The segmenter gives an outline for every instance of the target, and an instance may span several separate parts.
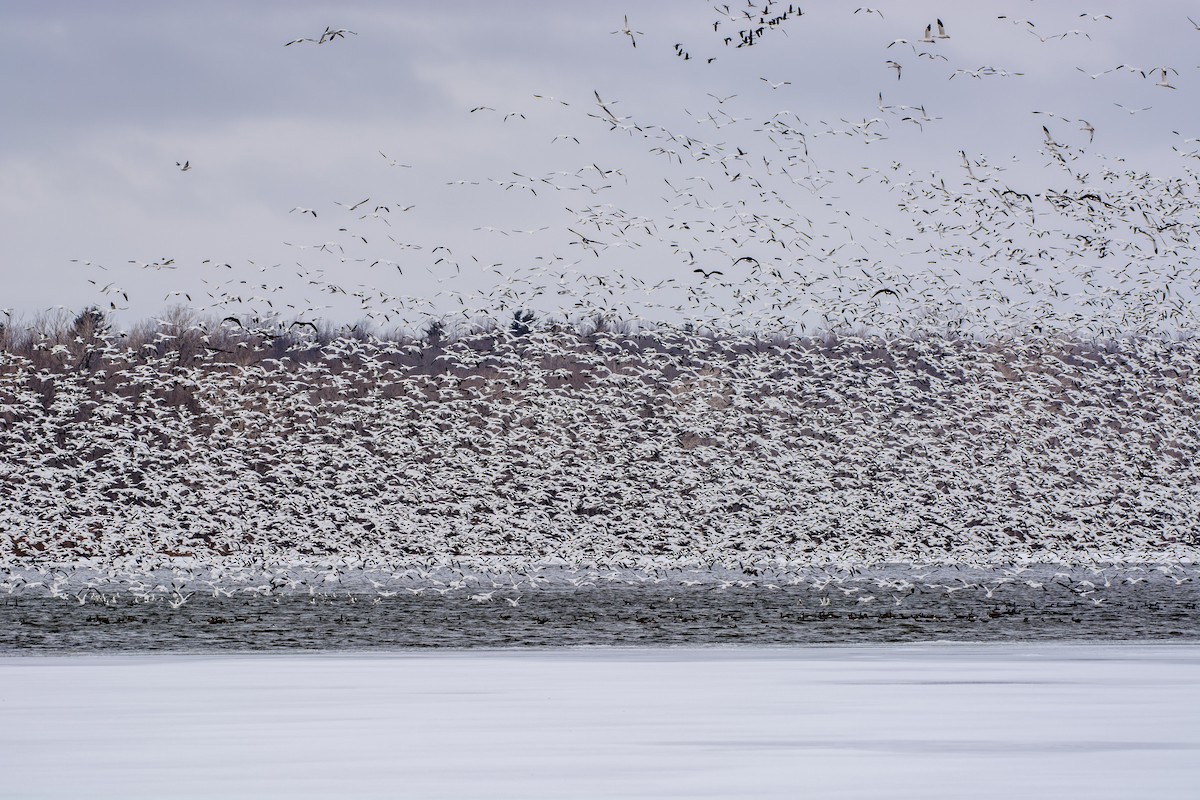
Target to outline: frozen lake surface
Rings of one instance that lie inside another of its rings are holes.
[[[498,798],[783,797],[858,798],[1112,798],[1193,796],[1200,772],[1200,644],[1113,643],[936,644],[735,648],[404,651],[384,654],[259,654],[25,655],[0,657],[0,747],[4,796],[28,798],[270,798],[345,797]]]

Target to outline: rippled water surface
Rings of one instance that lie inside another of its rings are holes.
[[[216,590],[193,577],[161,576],[157,592],[132,594],[127,585],[108,585],[92,576],[74,576],[51,596],[34,587],[0,600],[0,649],[11,651],[61,651],[309,649],[353,650],[419,647],[781,645],[813,643],[1044,640],[1200,639],[1200,582],[1191,569],[1120,571],[1072,570],[1044,567],[1000,580],[1001,570],[878,568],[843,573],[815,572],[804,575],[625,575],[591,580],[573,573],[540,573],[536,581],[508,576],[477,576],[461,587],[428,575],[419,580],[394,576],[386,585],[367,573],[340,574],[337,584],[308,575],[309,590],[283,588],[266,595],[233,581]]]

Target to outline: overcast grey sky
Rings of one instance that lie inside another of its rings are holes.
[[[1035,317],[1043,299],[1064,315],[1098,293],[1110,318],[1170,286],[1190,315],[1193,212],[1155,205],[1195,197],[1200,65],[1200,13],[1185,3],[879,2],[875,14],[848,3],[809,5],[746,48],[723,43],[750,25],[710,3],[6,2],[0,92],[8,113],[0,134],[1,306],[26,319],[45,309],[98,303],[132,322],[178,302],[210,312],[373,321],[383,327],[428,313],[503,314],[527,306],[549,313],[596,306],[650,319],[702,316],[812,321],[814,313],[848,320],[893,301],[909,314],[935,295],[987,307],[991,292],[1007,292],[1008,315]],[[1114,202],[1115,193],[1145,191],[1139,174],[1184,184],[1147,200],[1150,217]],[[1092,216],[1059,219],[1047,191],[1098,195]],[[328,28],[354,31],[325,43],[287,41],[319,37]],[[919,41],[939,17],[949,38]],[[1076,248],[1083,230],[1109,247]],[[1165,230],[1130,231],[1132,213],[1138,228],[1174,220]],[[986,205],[990,223],[980,230],[971,218]],[[1190,327],[1194,319],[1176,315],[1170,325]]]

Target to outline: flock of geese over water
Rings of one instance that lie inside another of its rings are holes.
[[[461,563],[492,573],[540,563],[612,570],[661,570],[672,565],[729,570],[895,562],[979,565],[1190,563],[1197,555],[1200,347],[1157,340],[1124,340],[1107,348],[1068,342],[990,344],[935,336],[896,340],[847,336],[800,340],[725,336],[679,330],[648,333],[537,327],[517,319],[510,326],[449,339],[322,338],[299,331],[290,339],[204,333],[201,325],[165,325],[137,345],[81,323],[48,348],[6,355],[0,381],[0,520],[4,563],[24,566],[77,563],[150,574],[183,563],[269,571],[282,565],[374,562],[403,568]]]
[[[935,133],[943,122],[936,97],[895,99],[916,75],[940,69],[948,86],[1027,79],[1016,67],[965,65],[952,18],[914,22],[911,38],[882,41],[872,116],[828,122],[791,110],[747,118],[738,94],[785,93],[796,77],[765,75],[737,92],[720,89],[667,123],[596,87],[565,100],[538,94],[526,107],[480,105],[462,112],[483,136],[548,110],[578,125],[546,143],[580,162],[578,168],[447,179],[448,187],[547,210],[544,225],[478,225],[474,239],[531,254],[516,267],[408,232],[401,219],[421,205],[374,198],[287,211],[327,240],[295,243],[296,267],[206,263],[202,284],[173,289],[166,299],[185,304],[128,331],[115,321],[136,286],[111,265],[86,264],[101,301],[94,309],[0,327],[0,561],[8,571],[0,589],[66,595],[67,571],[82,568],[183,605],[205,575],[212,592],[296,591],[286,575],[304,566],[334,586],[348,569],[364,570],[380,600],[408,590],[456,592],[479,603],[505,600],[507,587],[464,575],[521,575],[528,589],[543,568],[586,577],[707,573],[721,590],[758,586],[748,575],[796,576],[816,566],[930,562],[1011,571],[1004,579],[1024,583],[1021,564],[1166,565],[1162,572],[1189,581],[1200,542],[1200,345],[1195,342],[1199,140],[1175,133],[1170,170],[1155,173],[1097,148],[1108,134],[1098,119],[1031,109],[1032,151],[1022,162],[960,148],[943,169],[912,169],[893,157],[846,170],[844,155]],[[755,49],[795,44],[809,16],[793,4],[718,5],[705,41],[673,44],[681,68],[715,70]],[[1196,76],[1194,63],[1095,68],[1076,64],[1080,82],[1111,81],[1165,104]],[[994,21],[1046,47],[1086,40],[1118,20],[1086,13],[1065,33],[1022,18]],[[332,28],[280,43],[298,58],[358,45],[371,32]],[[653,46],[654,31],[625,15],[610,34],[626,56]],[[646,170],[594,161],[583,144],[598,134],[618,141]],[[311,295],[349,303],[365,323],[338,329]],[[437,277],[440,297],[416,297],[397,287],[417,272]],[[890,11],[846,8],[854,24],[886,25]],[[660,254],[664,266],[650,278],[629,255]],[[466,289],[465,274],[496,273],[486,290]],[[132,268],[162,274],[180,266],[167,257]],[[340,278],[352,266],[378,278],[355,285]],[[380,151],[382,169],[419,170]],[[180,157],[181,181],[206,167]],[[1123,118],[1151,110],[1138,100]],[[298,277],[309,298],[287,289]]]

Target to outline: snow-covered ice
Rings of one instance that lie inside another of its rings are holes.
[[[1186,797],[1200,782],[1200,645],[1123,643],[704,649],[453,651],[358,654],[5,656],[0,664],[0,796],[27,798],[281,798],[332,797],[495,798],[704,797],[1077,798]]]

